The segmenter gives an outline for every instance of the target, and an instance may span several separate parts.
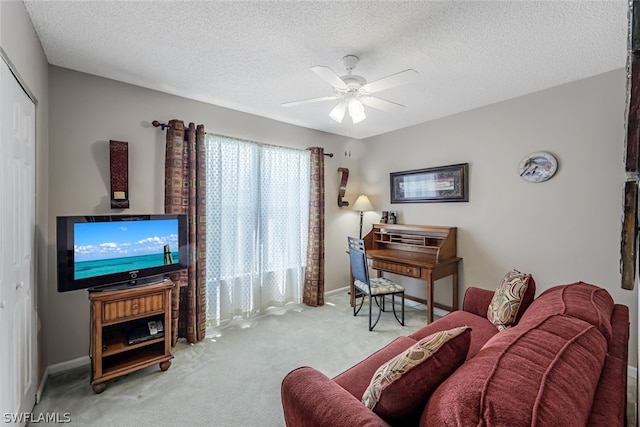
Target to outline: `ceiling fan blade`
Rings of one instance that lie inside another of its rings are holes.
[[[282,106],[284,107],[288,107],[306,104],[324,101],[334,100],[338,98],[338,96],[327,96],[323,97],[320,97],[301,100],[283,103]]]
[[[366,84],[360,88],[368,93],[373,93],[406,84],[412,83],[417,81],[419,77],[419,73],[413,69],[409,69]]]
[[[344,82],[335,72],[328,67],[324,66],[314,66],[310,68],[315,73],[329,83],[334,87],[338,89],[348,90],[348,86]]]
[[[365,105],[382,111],[389,112],[396,112],[402,110],[405,106],[397,103],[385,100],[380,98],[367,96],[360,97],[361,102]]]

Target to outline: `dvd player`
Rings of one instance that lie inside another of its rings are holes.
[[[128,324],[125,328],[125,335],[129,345],[135,344],[159,338],[164,337],[164,329],[161,320],[156,320],[146,321],[145,321]]]

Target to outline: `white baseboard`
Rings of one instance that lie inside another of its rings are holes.
[[[87,355],[78,358],[63,362],[57,363],[58,364],[49,365],[47,369],[48,369],[49,375],[51,375],[66,371],[80,367],[90,364],[90,357]]]
[[[36,404],[40,402],[44,388],[46,384],[47,379],[49,375],[49,367],[46,367],[42,377],[40,380],[38,387],[36,391],[36,398],[35,402]]]
[[[325,296],[335,295],[336,294],[344,292],[345,293],[349,292],[349,286],[346,286],[344,287],[325,292]]]

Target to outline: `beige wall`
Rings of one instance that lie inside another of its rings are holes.
[[[89,304],[86,291],[56,293],[55,244],[55,216],[106,213],[163,213],[164,145],[165,132],[148,124],[154,120],[165,122],[173,118],[205,124],[206,131],[260,142],[302,148],[320,146],[335,154],[333,158],[325,157],[326,183],[326,226],[327,232],[326,255],[326,290],[347,286],[348,266],[346,253],[346,236],[358,232],[357,214],[351,210],[341,210],[337,207],[338,167],[348,167],[357,176],[357,156],[345,157],[345,148],[357,147],[359,143],[344,138],[275,121],[61,68],[52,66],[50,70],[50,159],[49,272],[49,300],[50,320],[45,327],[45,335],[49,342],[48,363],[53,364],[88,355],[89,342]],[[129,142],[129,192],[131,208],[127,210],[111,210],[109,206],[109,162],[108,143],[110,139]],[[351,182],[348,186],[347,199],[354,203],[357,194]]]
[[[471,284],[492,289],[510,267],[532,272],[541,291],[557,284],[582,280],[608,288],[616,301],[630,306],[632,323],[629,364],[637,365],[637,291],[620,290],[619,249],[622,204],[625,78],[622,70],[361,141],[351,140],[56,67],[50,67],[50,147],[49,277],[55,278],[54,221],[56,215],[115,212],[108,207],[108,139],[116,139],[130,142],[130,213],[163,211],[162,176],[164,132],[148,126],[150,121],[178,118],[205,124],[206,130],[236,137],[302,148],[319,144],[336,156],[326,160],[327,291],[347,285],[346,236],[357,234],[358,217],[350,208],[337,209],[338,167],[348,167],[351,172],[346,198],[352,203],[361,190],[369,195],[377,212],[365,213],[365,233],[383,209],[400,211],[400,222],[459,226],[458,249],[464,260],[461,266],[461,294]],[[470,162],[470,201],[466,203],[389,205],[389,172],[458,163]],[[49,341],[48,364],[52,364],[87,355],[89,328],[87,292],[56,293],[54,278],[49,283],[50,321],[44,333]],[[544,149],[556,154],[560,163],[558,174],[548,182],[533,185],[517,177],[517,164],[525,154]],[[421,283],[402,278],[415,295],[425,294]],[[449,296],[444,286],[438,286],[437,298],[444,299]]]
[[[36,276],[38,315],[39,324],[47,323],[48,271],[47,259],[48,209],[48,113],[49,109],[48,94],[48,64],[42,48],[22,2],[18,1],[0,1],[0,46],[5,57],[23,85],[36,101],[36,240]],[[43,334],[39,331],[38,335],[40,376],[44,371],[46,364]]]
[[[400,223],[459,226],[458,253],[463,259],[460,295],[471,285],[492,289],[510,268],[532,273],[540,291],[558,284],[583,281],[605,287],[617,302],[629,306],[631,317],[629,364],[637,367],[638,290],[627,291],[620,288],[620,244],[622,209],[622,190],[624,181],[623,152],[625,136],[625,70],[612,72],[482,108],[364,140],[367,150],[361,164],[363,187],[378,210],[398,210]],[[470,165],[470,198],[468,203],[390,204],[389,173],[466,162]],[[517,175],[517,164],[527,153],[542,150],[552,152],[559,160],[559,172],[549,181],[537,184],[527,183]],[[402,279],[414,293],[424,293],[423,287],[411,280]],[[443,286],[439,286],[438,297],[444,299],[450,297]]]

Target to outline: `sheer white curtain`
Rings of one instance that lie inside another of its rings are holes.
[[[207,318],[210,325],[219,325],[238,317],[246,318],[272,307],[300,301],[303,284],[306,259],[309,185],[309,151],[261,145],[252,142],[216,135],[206,135],[207,200]]]

